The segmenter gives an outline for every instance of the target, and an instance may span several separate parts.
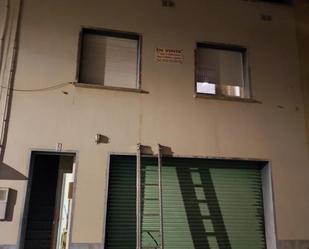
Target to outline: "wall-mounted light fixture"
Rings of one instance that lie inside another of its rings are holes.
[[[96,134],[95,137],[95,141],[97,144],[102,143],[106,144],[110,142],[110,140],[107,136],[100,134]]]

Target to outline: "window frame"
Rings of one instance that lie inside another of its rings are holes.
[[[194,61],[194,91],[196,96],[217,99],[246,101],[253,100],[252,95],[251,83],[250,72],[248,50],[247,48],[242,46],[231,44],[218,43],[208,42],[196,42]],[[242,57],[243,80],[244,84],[244,95],[240,97],[234,96],[230,96],[218,93],[215,94],[203,93],[197,91],[197,60],[196,62],[197,56],[197,49],[202,48],[211,49],[225,51],[237,52],[241,53]]]
[[[138,33],[134,32],[123,31],[110,29],[101,28],[88,26],[82,26],[79,33],[78,46],[75,81],[77,86],[80,86],[92,88],[99,88],[111,90],[119,90],[137,92],[142,92],[141,83],[141,68],[142,62],[141,64],[142,54],[142,35]],[[83,61],[83,45],[84,47],[83,39],[85,34],[89,34],[102,35],[102,36],[118,38],[129,39],[137,41],[137,62],[136,83],[136,88],[132,88],[115,86],[108,86],[103,83],[105,82],[95,82],[98,84],[86,82],[82,82],[80,79],[81,75],[81,69]]]

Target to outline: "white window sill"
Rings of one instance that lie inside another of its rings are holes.
[[[140,93],[147,94],[150,92],[140,89],[131,88],[117,87],[107,86],[96,84],[84,83],[76,82],[75,81],[74,86],[78,87],[89,88],[98,89],[114,91],[122,91],[129,92]]]
[[[218,100],[231,101],[240,102],[253,103],[257,103],[261,104],[263,102],[254,99],[252,98],[247,98],[235,97],[220,95],[216,95],[200,93],[195,93],[194,96],[196,98],[201,98],[213,100]]]

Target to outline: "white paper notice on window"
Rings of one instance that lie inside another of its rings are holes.
[[[156,48],[155,51],[155,61],[159,63],[178,63],[182,64],[184,60],[184,54],[183,49],[164,48]]]

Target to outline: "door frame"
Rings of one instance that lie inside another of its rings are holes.
[[[28,163],[27,170],[28,174],[25,188],[24,197],[22,201],[23,203],[23,208],[20,217],[17,245],[16,249],[24,249],[24,244],[26,232],[28,214],[30,197],[32,184],[32,180],[34,164],[34,159],[36,155],[44,155],[67,156],[72,156],[73,158],[72,172],[74,176],[72,206],[70,222],[69,226],[70,228],[68,236],[69,238],[68,243],[70,248],[72,238],[72,234],[73,216],[75,208],[75,195],[76,189],[77,173],[77,169],[79,152],[75,150],[68,150],[58,151],[46,149],[30,149],[28,156]]]
[[[259,162],[263,164],[261,169],[262,183],[263,209],[264,207],[264,225],[266,248],[269,249],[277,249],[277,227],[275,205],[275,199],[273,183],[272,166],[271,160],[266,159],[252,158],[231,157],[209,156],[182,155],[177,154],[174,154],[170,157],[179,158],[204,159],[226,160],[235,161],[250,161]],[[106,175],[105,180],[104,207],[104,213],[102,242],[102,246],[104,249],[105,243],[106,225],[108,193],[109,189],[109,181],[110,161],[111,155],[136,156],[136,153],[118,152],[108,152],[106,161],[107,165],[105,173]],[[152,155],[148,155],[145,157],[156,157],[156,153]]]

